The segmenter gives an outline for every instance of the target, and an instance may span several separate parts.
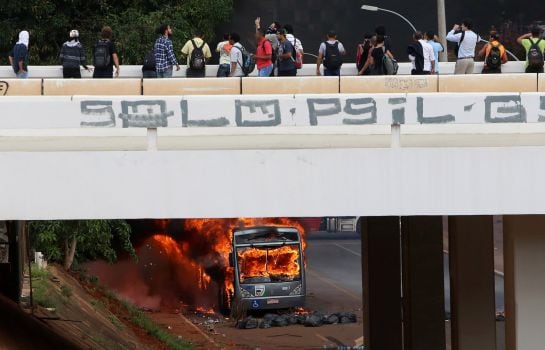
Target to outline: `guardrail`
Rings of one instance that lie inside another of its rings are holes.
[[[383,93],[486,92],[545,92],[545,74],[512,73],[512,74],[410,76],[364,76],[319,77],[315,76],[258,78],[254,77],[240,78],[206,78],[194,79],[188,78],[154,79],[129,78],[121,79],[28,79],[24,80],[14,79],[0,79],[0,96],[63,96],[86,95],[117,96],[139,96],[222,95],[271,95],[294,94]]]
[[[29,78],[40,78],[45,79],[62,78],[62,66],[29,66]],[[130,65],[122,65],[120,72],[120,78],[142,78],[142,66]],[[502,66],[503,73],[524,73],[525,67],[525,62],[516,62],[512,61]],[[305,64],[303,68],[298,71],[298,76],[316,76],[316,64]],[[358,74],[355,63],[348,63],[343,65],[341,71],[341,75],[346,76],[354,76]],[[441,74],[449,75],[454,73],[455,62],[440,62],[440,70]],[[15,78],[15,74],[10,66],[0,66],[0,79]],[[410,75],[412,67],[411,63],[400,63],[398,75]],[[208,65],[206,69],[206,77],[216,77],[218,66],[214,65]],[[173,78],[184,78],[186,75],[186,66],[181,66],[181,70],[173,72]],[[474,73],[481,73],[483,66],[483,62],[476,62]],[[82,78],[91,78],[92,74],[82,69]],[[258,72],[253,72],[252,76],[256,76]]]

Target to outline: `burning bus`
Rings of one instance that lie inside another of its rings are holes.
[[[230,296],[223,290],[220,293],[220,305],[223,312],[229,309],[229,297],[250,310],[279,309],[297,307],[302,307],[305,301],[306,289],[304,261],[304,247],[301,232],[295,227],[261,226],[248,228],[237,228],[233,230],[232,249],[229,255],[229,262],[233,270],[234,282],[233,286],[234,294]]]

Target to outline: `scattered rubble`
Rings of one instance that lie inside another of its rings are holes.
[[[318,312],[311,313],[295,313],[278,315],[280,314],[265,314],[261,320],[257,319],[252,316],[249,316],[237,322],[236,328],[241,329],[255,329],[257,328],[266,329],[274,327],[286,327],[292,325],[303,325],[306,327],[320,327],[325,325],[357,323],[357,316],[351,312],[343,312],[326,315]]]

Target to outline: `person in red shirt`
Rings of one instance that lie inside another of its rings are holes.
[[[258,70],[258,77],[269,77],[271,74],[274,66],[272,60],[272,55],[273,51],[271,42],[265,37],[265,32],[261,29],[257,29],[256,32],[257,49],[254,57],[256,61],[256,65]]]

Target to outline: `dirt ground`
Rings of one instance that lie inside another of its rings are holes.
[[[355,345],[356,338],[353,336],[360,333],[363,328],[361,321],[361,311],[357,312],[358,323],[349,324],[325,325],[321,327],[314,328],[297,325],[285,327],[264,329],[242,330],[235,328],[233,321],[215,314],[182,314],[175,310],[169,311],[163,310],[159,312],[149,314],[155,321],[176,335],[184,334],[185,339],[190,341],[199,349],[252,350],[256,349],[265,350],[290,349],[336,349]],[[191,324],[190,332],[186,331]]]

